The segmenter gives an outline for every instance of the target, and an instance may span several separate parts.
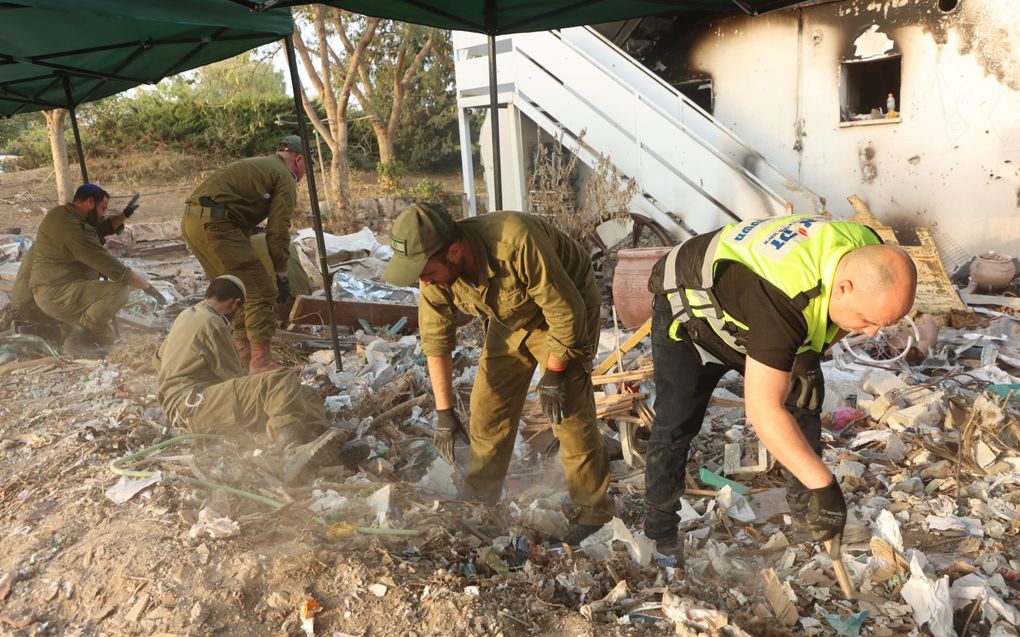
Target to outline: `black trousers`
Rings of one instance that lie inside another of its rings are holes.
[[[655,383],[654,420],[645,458],[646,504],[645,533],[650,539],[659,540],[675,537],[679,519],[677,515],[678,501],[685,489],[685,471],[690,444],[700,430],[712,392],[723,375],[731,368],[725,365],[712,363],[702,365],[698,354],[688,342],[674,340],[668,335],[673,313],[664,297],[657,296],[654,301],[651,333]],[[817,453],[821,452],[820,410],[798,409],[788,401],[786,407],[794,417],[808,442]],[[806,511],[805,501],[807,489],[786,470],[789,502],[795,518],[802,517]]]

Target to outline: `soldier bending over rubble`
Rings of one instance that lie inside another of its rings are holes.
[[[465,495],[488,503],[498,502],[513,450],[519,420],[536,365],[545,370],[537,389],[543,411],[556,428],[569,494],[581,511],[578,521],[561,540],[575,545],[614,517],[614,506],[607,494],[609,480],[608,455],[596,422],[591,373],[598,335],[601,298],[596,287],[590,257],[581,245],[537,216],[514,212],[497,212],[458,221],[438,205],[422,204],[405,209],[395,220],[390,238],[395,254],[383,276],[389,283],[405,286],[420,280],[419,327],[422,349],[426,355],[437,408],[436,449],[447,462],[454,463],[454,436],[467,437],[454,408],[451,355],[456,344],[455,321],[457,310],[487,318],[486,336],[471,397],[470,452],[465,479]]]

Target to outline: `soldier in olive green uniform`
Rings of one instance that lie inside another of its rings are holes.
[[[33,252],[30,248],[23,257],[12,289],[11,298],[16,318],[19,322],[30,324],[32,328],[24,331],[44,335],[48,338],[61,339],[61,323],[48,315],[39,308],[33,297],[30,281],[33,258]],[[138,204],[133,204],[117,215],[100,218],[95,226],[100,243],[104,242],[105,237],[122,232],[125,220],[132,215]]]
[[[536,364],[545,371],[537,389],[542,409],[556,427],[569,494],[580,510],[579,521],[563,540],[574,545],[613,517],[614,507],[608,495],[608,455],[597,424],[590,372],[598,338],[601,298],[596,287],[590,258],[581,245],[536,216],[513,212],[496,212],[455,222],[446,210],[426,203],[405,209],[395,220],[390,240],[395,254],[383,277],[390,283],[405,286],[420,280],[419,326],[422,349],[426,355],[437,407],[436,447],[443,459],[453,463],[453,435],[465,435],[454,409],[451,354],[455,346],[455,317],[457,310],[488,318],[486,337],[471,398],[470,453],[464,484],[469,496],[488,502],[498,501],[511,457],[519,421]]]
[[[271,357],[270,343],[276,328],[273,304],[285,301],[289,296],[288,267],[291,217],[297,202],[296,184],[306,173],[300,138],[293,135],[282,139],[276,154],[233,162],[203,182],[187,200],[181,227],[182,235],[210,279],[228,273],[237,276],[248,288],[244,311],[234,318],[235,346],[252,373],[282,368],[281,364]],[[266,220],[266,241],[276,277],[266,272],[250,242],[251,230]]]
[[[148,281],[115,258],[101,244],[96,227],[109,205],[109,194],[95,184],[85,184],[76,191],[73,202],[49,210],[40,225],[32,251],[29,284],[36,306],[48,316],[70,326],[71,330],[64,343],[64,352],[73,357],[101,357],[105,355],[103,347],[113,343],[114,337],[110,322],[118,310],[127,303],[130,288],[142,289],[162,302],[162,297]],[[99,280],[101,274],[107,281]]]
[[[208,288],[203,301],[185,310],[178,316],[152,361],[158,373],[157,398],[164,412],[174,425],[198,433],[236,433],[240,431],[265,429],[279,450],[287,450],[285,476],[288,481],[296,475],[295,458],[302,467],[314,455],[322,463],[332,456],[339,462],[354,459],[349,445],[340,457],[340,430],[329,429],[321,398],[313,388],[302,384],[297,376],[285,368],[249,375],[232,341],[230,319],[241,310],[245,301],[245,284],[232,274],[214,278]]]

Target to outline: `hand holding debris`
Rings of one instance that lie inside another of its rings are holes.
[[[832,481],[827,487],[808,490],[808,510],[806,518],[806,522],[814,537],[815,541],[824,541],[834,538],[841,538],[846,524],[847,512],[846,504],[838,482],[834,477]]]
[[[458,436],[466,443],[471,443],[465,429],[461,423],[453,408],[447,409],[437,410],[437,422],[435,431],[434,442],[438,455],[451,466],[455,463],[454,444],[454,435]]]
[[[808,351],[798,355],[795,359],[792,371],[792,382],[790,394],[794,401],[797,408],[814,411],[820,409],[824,399],[824,379],[820,367],[820,357],[818,353],[813,351]]]
[[[557,370],[547,369],[537,386],[537,391],[542,411],[545,416],[549,418],[553,425],[558,425],[562,421],[565,399],[565,392],[566,370]]]
[[[167,300],[154,286],[150,285],[142,290],[156,301],[157,305],[161,307],[167,305]]]

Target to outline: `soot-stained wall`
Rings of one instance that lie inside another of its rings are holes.
[[[664,76],[673,81],[709,76],[714,83],[714,115],[780,167],[826,197],[829,209],[839,215],[852,213],[845,197],[858,193],[880,219],[893,226],[931,225],[940,240],[971,253],[991,249],[1020,255],[1020,2],[977,0],[949,0],[856,0],[825,3],[753,17],[731,18],[690,27],[678,26],[674,35],[662,38],[652,52]],[[896,96],[897,118],[848,122],[845,107],[845,74],[840,65],[890,56],[899,56],[900,80]]]

